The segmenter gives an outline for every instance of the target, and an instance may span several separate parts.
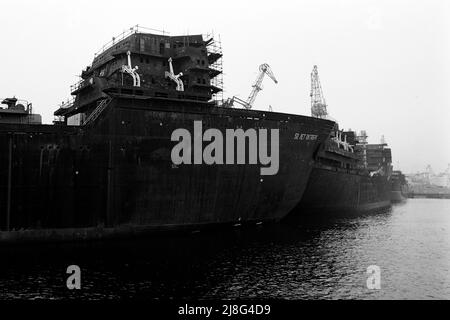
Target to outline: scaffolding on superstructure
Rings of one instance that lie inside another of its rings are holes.
[[[357,136],[357,142],[358,140],[357,146],[361,148],[362,154],[363,169],[368,167],[367,151],[368,137],[368,136],[365,130],[361,130],[359,134]]]
[[[223,94],[224,90],[223,77],[223,57],[221,41],[220,34],[216,38],[213,33],[205,35],[208,42],[207,47],[209,67],[214,70],[215,76],[211,78],[210,84],[213,88],[213,93],[212,98],[219,106],[223,104]]]

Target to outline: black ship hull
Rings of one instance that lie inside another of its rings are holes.
[[[392,203],[400,203],[406,201],[408,198],[408,185],[406,181],[405,176],[399,171],[394,171],[391,177],[390,182],[391,180],[391,185],[390,198]]]
[[[390,194],[390,198],[392,203],[400,203],[406,201],[408,197],[402,191],[396,190],[391,190]]]
[[[315,167],[312,171],[306,190],[300,203],[295,209],[292,216],[308,216],[312,215],[319,217],[324,215],[343,216],[379,212],[389,210],[391,206],[390,195],[390,184],[386,177],[382,176],[374,176],[364,175],[342,169],[321,167]]]
[[[200,103],[161,99],[147,99],[115,97],[96,121],[96,126],[20,125],[0,125],[0,226],[0,242],[76,240],[95,239],[166,230],[196,230],[203,227],[248,224],[279,220],[284,217],[298,204],[304,193],[313,165],[313,154],[332,129],[334,122],[307,117],[259,111],[219,108]],[[215,127],[220,130],[241,128],[245,130],[251,128],[279,129],[279,172],[275,175],[260,176],[260,165],[205,165],[174,165],[171,160],[171,150],[176,143],[171,140],[171,133],[178,128],[192,129],[194,121],[203,121],[204,130]],[[315,141],[302,141],[294,138],[301,134],[318,135]]]
[[[399,181],[392,181],[390,194],[390,198],[392,203],[398,203],[405,202],[408,198],[408,189],[407,185],[402,183]]]

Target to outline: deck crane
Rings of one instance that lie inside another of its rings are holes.
[[[321,85],[318,73],[317,65],[314,65],[313,70],[311,73],[311,94],[310,92],[311,100],[311,116],[319,118],[326,118],[328,115],[326,102],[323,94]]]
[[[123,72],[121,73],[126,73],[130,75],[133,79],[133,86],[136,87],[140,87],[140,77],[138,73],[136,71],[138,70],[138,66],[136,66],[133,68],[131,64],[131,55],[130,51],[127,51],[127,59],[128,65],[123,65],[121,71]]]
[[[181,72],[177,75],[174,74],[174,71],[172,63],[172,58],[169,58],[168,60],[169,66],[169,70],[171,71],[165,71],[165,78],[169,78],[176,83],[177,87],[176,88],[177,91],[184,91],[184,85],[182,79],[179,78],[183,76],[183,73]]]
[[[243,106],[243,107],[247,109],[251,109],[256,98],[258,94],[262,89],[262,83],[266,74],[270,78],[277,84],[278,82],[273,73],[270,67],[267,63],[260,64],[258,77],[252,87],[253,88],[249,96],[246,101],[234,96],[228,99],[224,104],[225,107],[233,107],[234,103],[236,102]]]

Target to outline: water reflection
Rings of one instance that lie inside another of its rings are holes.
[[[107,244],[88,244],[81,246],[55,246],[30,250],[21,248],[2,249],[2,263],[0,279],[0,299],[24,298],[29,299],[114,299],[123,297],[160,299],[183,298],[213,298],[223,299],[246,298],[325,299],[450,299],[450,200],[412,199],[406,203],[395,207],[388,213],[352,218],[335,218],[322,221],[303,221],[248,230],[238,230],[209,234],[196,234],[180,237],[151,237],[137,241],[119,241]],[[78,264],[82,270],[82,290],[74,292],[67,290],[65,286],[67,265]],[[371,265],[378,265],[381,269],[381,290],[370,290],[366,288],[367,268]]]

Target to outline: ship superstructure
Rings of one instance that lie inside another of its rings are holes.
[[[18,100],[16,97],[10,98],[0,99],[1,102],[0,107],[0,124],[12,123],[33,124],[41,124],[42,122],[41,116],[33,113],[32,108],[32,104],[27,101],[23,100]]]
[[[75,96],[74,100],[61,105],[55,113],[59,120],[71,124],[84,124],[88,122],[90,115],[102,108],[103,104],[112,96],[117,95],[150,99],[172,99],[192,101],[200,103],[212,103],[221,99],[222,83],[220,79],[222,74],[221,60],[222,55],[220,42],[212,37],[205,39],[202,35],[170,36],[163,32],[158,33],[150,28],[151,33],[145,32],[145,28],[136,26],[107,44],[96,54],[92,64],[82,71],[80,81],[71,86],[71,94]]]

